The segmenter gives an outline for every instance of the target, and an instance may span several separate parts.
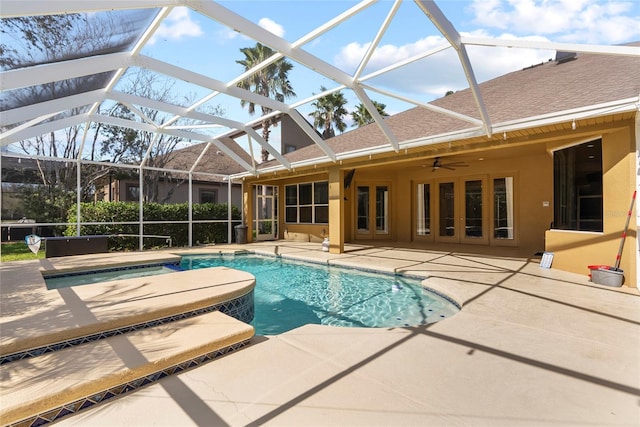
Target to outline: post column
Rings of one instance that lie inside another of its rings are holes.
[[[329,237],[330,243],[329,252],[338,254],[344,252],[344,198],[343,171],[336,166],[329,169]]]
[[[242,216],[242,224],[247,226],[247,243],[253,242],[253,226],[254,210],[255,208],[253,204],[255,200],[253,193],[253,185],[248,185],[243,182],[242,189],[242,201],[243,205]]]

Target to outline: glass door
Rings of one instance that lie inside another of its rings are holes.
[[[444,182],[439,182],[437,186],[438,190],[437,206],[437,229],[436,240],[443,242],[459,242],[459,236],[457,218],[459,209],[456,202],[456,183],[453,181],[446,181]]]
[[[357,191],[357,202],[356,217],[357,231],[356,235],[359,237],[367,238],[371,235],[369,207],[370,208],[369,186],[357,186],[356,193]]]
[[[486,180],[482,178],[472,179],[474,178],[464,179],[464,199],[461,203],[462,211],[462,221],[464,224],[464,231],[461,236],[464,243],[483,244],[488,244],[488,212],[486,199]]]
[[[277,239],[278,234],[277,223],[277,192],[278,188],[274,186],[254,185],[256,199],[255,204],[254,221],[253,228],[255,235],[255,240],[258,241],[272,240]]]
[[[437,194],[436,202],[437,206],[435,211],[437,216],[436,240],[442,242],[457,243],[488,244],[488,212],[486,198],[486,183],[484,178],[461,178],[438,182],[436,186]]]
[[[492,231],[492,239],[494,243],[502,245],[516,245],[514,201],[514,177],[512,176],[493,178]]]
[[[356,188],[357,203],[356,210],[356,237],[360,239],[384,239],[389,238],[390,234],[389,209],[390,204],[390,194],[389,185],[383,184],[371,184],[367,185],[359,184]]]

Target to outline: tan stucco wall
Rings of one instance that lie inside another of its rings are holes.
[[[452,171],[441,169],[434,172],[429,166],[423,167],[428,161],[399,166],[391,170],[382,171],[376,168],[361,169],[356,174],[352,188],[362,183],[390,181],[392,189],[392,209],[391,216],[392,226],[390,240],[405,242],[413,242],[414,211],[414,193],[416,183],[430,183],[435,186],[441,181],[453,180],[461,183],[464,178],[485,179],[486,184],[490,187],[491,180],[497,177],[514,176],[515,210],[514,214],[516,224],[515,241],[490,240],[489,245],[496,246],[516,246],[533,256],[537,252],[544,250],[544,234],[549,227],[553,218],[552,204],[553,196],[553,159],[548,153],[544,152],[540,154],[505,158],[479,160],[484,155],[476,153],[463,156],[469,166]],[[492,201],[488,193],[485,209],[489,209]],[[432,237],[423,241],[433,241]]]
[[[285,200],[284,193],[286,185],[291,184],[321,181],[328,181],[329,175],[326,173],[317,173],[289,178],[283,179],[261,179],[258,184],[278,186],[278,201],[279,223],[278,227],[280,239],[307,242],[316,242],[321,243],[324,236],[329,236],[329,224],[291,224],[285,223]],[[244,203],[245,225],[249,226],[247,237],[249,241],[253,241],[253,225],[254,213],[252,204],[255,199],[253,185],[258,183],[258,182],[247,179],[244,186]]]
[[[588,265],[603,265],[614,266],[628,214],[636,178],[634,167],[635,163],[635,135],[631,121],[627,127],[602,135],[603,165],[603,200],[604,228],[603,233],[592,233],[550,230],[546,233],[547,250],[554,253],[553,267],[582,274],[589,274]],[[624,244],[620,267],[624,270],[625,286],[635,287],[637,274],[636,257],[636,214],[630,217],[629,230]]]
[[[464,178],[483,179],[489,187],[485,202],[489,210],[493,201],[489,190],[494,177],[514,176],[514,197],[515,237],[513,241],[488,238],[482,245],[488,247],[502,247],[502,253],[510,254],[513,246],[513,254],[531,256],[542,251],[554,252],[553,268],[588,275],[588,265],[601,264],[614,265],[635,184],[635,123],[632,119],[610,123],[589,124],[580,122],[576,131],[570,128],[554,129],[486,145],[485,149],[478,149],[469,143],[470,149],[446,153],[467,163],[468,167],[459,168],[454,171],[443,169],[432,171],[431,164],[435,156],[429,147],[411,153],[403,152],[372,158],[355,159],[337,164],[312,166],[306,170],[298,170],[289,175],[280,171],[276,177],[247,178],[246,188],[255,183],[279,186],[280,238],[318,242],[329,230],[328,225],[284,224],[284,188],[285,184],[330,180],[329,168],[338,168],[342,174],[353,168],[357,169],[349,189],[343,189],[342,207],[344,226],[332,229],[334,234],[336,229],[343,233],[344,242],[356,242],[355,227],[356,187],[363,184],[384,183],[390,185],[390,233],[387,238],[389,242],[439,244],[435,238],[416,238],[414,231],[414,195],[416,182],[436,184],[441,181],[456,180],[462,184]],[[604,233],[577,232],[550,230],[553,219],[553,150],[602,137],[603,161]],[[627,235],[621,265],[625,272],[626,286],[636,286],[635,250],[636,246],[636,222],[633,214]]]

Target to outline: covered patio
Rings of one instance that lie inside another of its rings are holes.
[[[241,350],[191,370],[178,374],[76,415],[61,419],[59,425],[436,425],[633,425],[640,422],[640,365],[640,295],[636,289],[599,286],[588,281],[588,277],[540,267],[536,259],[370,245],[348,246],[344,254],[326,254],[315,243],[277,242],[277,252],[283,257],[421,275],[425,286],[445,293],[463,305],[460,314],[431,325],[388,329],[339,328],[311,324],[277,336],[257,336]],[[238,248],[274,255],[275,243],[257,243],[248,245],[210,247],[210,252]],[[56,259],[60,264],[91,263],[98,255]],[[197,250],[179,250],[171,253],[193,253]],[[39,261],[28,262],[36,269]],[[163,250],[157,256],[168,256]]]

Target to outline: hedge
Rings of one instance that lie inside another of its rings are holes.
[[[81,203],[81,222],[101,222],[105,224],[93,225],[81,225],[80,235],[98,235],[139,234],[139,224],[106,224],[107,222],[139,222],[139,204],[135,202],[101,202],[92,203]],[[188,221],[188,203],[174,204],[143,203],[143,218],[144,222],[165,221],[171,221],[167,223],[155,223],[144,224],[144,235],[171,236],[173,246],[188,246],[188,224],[171,222],[172,221]],[[196,223],[197,220],[228,220],[227,204],[203,203],[205,204],[193,204],[193,243],[227,243],[228,238],[227,223]],[[113,251],[138,250],[138,237],[110,237],[109,242],[109,249]],[[144,248],[167,247],[167,242],[157,238],[144,238]],[[232,217],[234,226],[240,223],[241,214],[237,207],[232,206]],[[68,223],[76,223],[76,204],[68,210]],[[76,226],[70,225],[63,233],[67,236],[76,236]]]

